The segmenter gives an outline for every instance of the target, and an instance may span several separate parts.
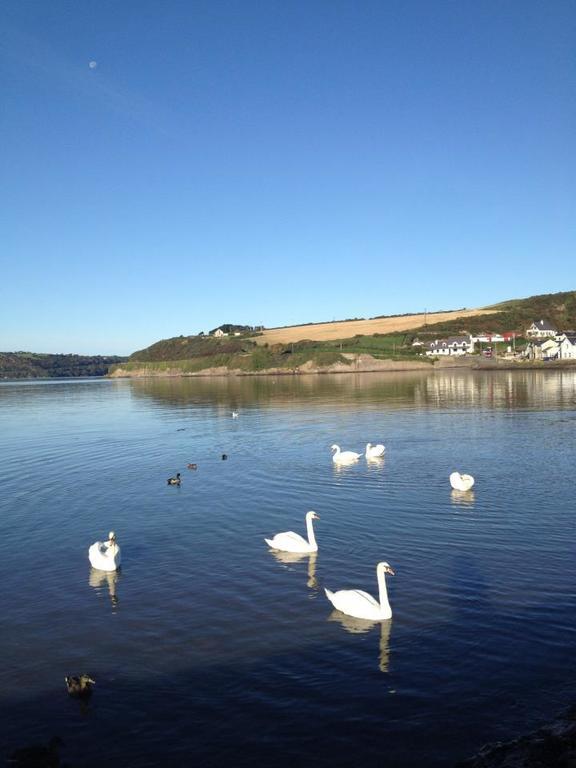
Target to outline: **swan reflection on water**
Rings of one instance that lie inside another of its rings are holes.
[[[99,593],[106,586],[114,609],[118,606],[119,602],[117,594],[117,586],[118,582],[121,577],[121,571],[104,571],[93,568],[91,568],[89,576],[89,585]]]
[[[382,673],[389,673],[390,653],[389,645],[392,622],[392,620],[373,621],[352,617],[337,610],[333,610],[328,619],[328,621],[339,623],[343,629],[351,634],[365,634],[371,631],[380,623],[379,662],[379,668]]]
[[[459,490],[453,489],[451,492],[451,500],[452,504],[460,506],[473,507],[475,500],[475,492],[472,490]]]
[[[366,462],[370,468],[380,468],[384,467],[385,461],[384,456],[366,456]]]
[[[284,565],[289,565],[299,563],[308,557],[307,582],[307,587],[314,590],[318,590],[318,585],[316,577],[317,552],[307,553],[298,553],[286,552],[278,550],[269,550],[273,557],[280,563]]]

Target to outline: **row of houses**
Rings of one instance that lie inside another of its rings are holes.
[[[418,338],[413,341],[412,346],[416,348],[422,348],[424,353],[429,356],[442,356],[472,354],[475,350],[476,344],[493,344],[499,342],[513,343],[517,334],[514,332],[507,332],[502,334],[496,333],[484,333],[476,335],[467,335],[453,336],[443,339],[437,339],[427,343],[421,342]]]
[[[576,359],[576,332],[570,331],[560,332],[550,323],[544,319],[534,322],[525,330],[524,335],[529,341],[522,355],[529,359],[549,360],[558,359]],[[466,335],[454,336],[425,343],[418,339],[414,340],[412,346],[416,348],[421,348],[423,353],[429,356],[456,356],[474,353],[476,344],[484,344],[491,345],[500,342],[508,344],[508,352],[512,354],[512,347],[518,334],[513,331],[501,333],[484,333],[476,335]],[[484,353],[491,354],[491,348]]]
[[[548,361],[553,360],[565,360],[576,359],[576,332],[570,331],[557,333],[554,338],[547,338],[544,340],[535,340],[528,343],[524,352],[524,355],[527,359]]]

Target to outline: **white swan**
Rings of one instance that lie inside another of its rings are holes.
[[[381,444],[376,444],[378,445],[373,446],[369,443],[367,443],[366,448],[365,455],[367,459],[372,458],[378,458],[383,456],[385,451],[385,446]]]
[[[335,451],[332,457],[333,463],[343,464],[347,464],[352,463],[356,461],[360,458],[360,454],[352,451],[344,451],[343,453],[338,445],[335,444],[331,446],[331,450]]]
[[[306,523],[308,540],[304,539],[301,535],[291,531],[284,532],[276,534],[272,539],[265,539],[266,543],[273,549],[295,553],[309,553],[318,551],[318,546],[316,542],[312,521],[320,518],[313,510],[306,513]]]
[[[467,491],[471,489],[475,482],[474,478],[470,475],[466,474],[461,474],[456,471],[450,474],[450,481],[451,487],[455,490],[463,491]]]
[[[109,534],[109,539],[105,542],[95,542],[89,549],[88,554],[91,565],[96,569],[104,571],[113,571],[117,570],[121,562],[121,551],[116,539],[115,533],[112,530]]]
[[[361,590],[341,590],[334,593],[325,588],[326,596],[335,608],[343,613],[357,618],[375,621],[390,619],[392,615],[391,608],[388,601],[385,574],[394,575],[394,571],[387,562],[379,562],[376,570],[379,589],[379,602],[367,593]]]

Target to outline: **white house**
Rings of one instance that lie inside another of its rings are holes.
[[[531,360],[550,360],[557,359],[559,355],[559,345],[556,339],[547,338],[543,340],[533,340],[528,343],[523,353],[523,356]]]
[[[462,355],[473,352],[474,348],[474,344],[470,336],[460,336],[458,337],[450,337],[446,339],[438,339],[429,343],[426,351],[426,355],[441,355],[445,356],[450,355]]]
[[[525,333],[526,337],[531,338],[539,338],[537,339],[552,337],[556,336],[557,330],[553,325],[546,320],[541,319],[541,320],[532,323]]]
[[[559,353],[559,345],[557,339],[548,338],[540,344],[540,348],[542,353],[542,359],[546,360],[550,360],[558,358]]]
[[[228,336],[228,333],[226,333],[220,328],[219,328],[215,330],[213,334],[214,337],[221,337]]]
[[[576,333],[569,331],[558,335],[556,340],[558,345],[558,359],[576,359]]]

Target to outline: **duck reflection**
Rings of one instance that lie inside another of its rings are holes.
[[[275,550],[269,550],[273,557],[280,563],[286,565],[295,564],[304,560],[304,558],[308,558],[307,581],[307,587],[313,590],[318,590],[318,584],[316,576],[317,553],[294,553]]]
[[[117,586],[118,582],[121,577],[121,571],[119,570],[109,572],[91,568],[89,576],[89,585],[99,593],[102,588],[107,587],[113,609],[117,608],[119,603],[119,599],[117,595]]]
[[[475,494],[473,490],[459,490],[453,489],[451,492],[451,498],[452,504],[460,506],[470,507],[474,507],[475,498]]]
[[[370,632],[380,623],[379,662],[379,668],[382,673],[389,673],[390,653],[389,645],[392,622],[391,620],[373,621],[352,617],[334,609],[328,618],[328,621],[336,622],[340,624],[344,630],[352,634],[364,634]]]

